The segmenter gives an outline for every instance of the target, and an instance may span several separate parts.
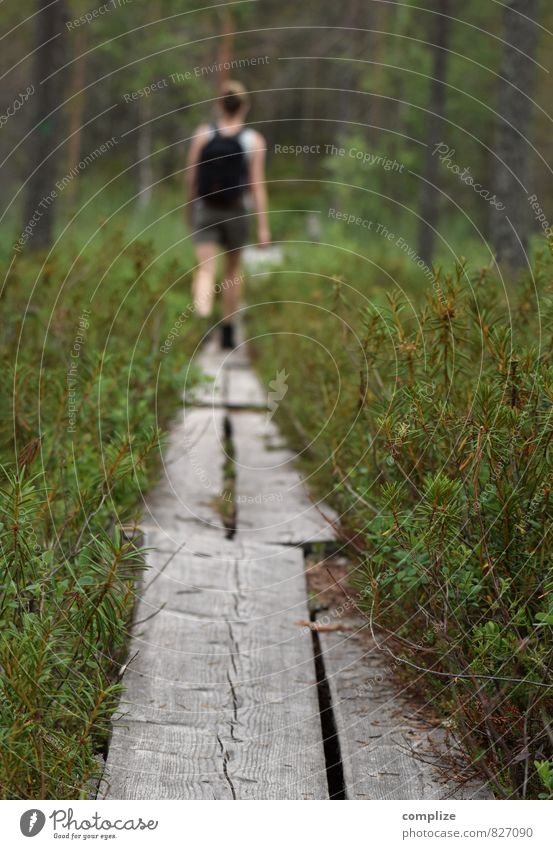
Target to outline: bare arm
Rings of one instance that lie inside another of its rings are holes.
[[[258,233],[258,240],[260,245],[265,245],[269,244],[271,239],[267,213],[268,202],[265,175],[266,142],[262,134],[256,133],[256,143],[251,152],[250,167],[250,173],[251,191],[255,209],[257,213]]]
[[[191,141],[188,153],[184,178],[185,186],[185,196],[187,203],[185,210],[185,217],[190,223],[192,212],[192,206],[193,202],[196,198],[197,184],[197,170],[199,155],[206,141],[207,134],[210,130],[209,125],[205,124],[198,127]]]

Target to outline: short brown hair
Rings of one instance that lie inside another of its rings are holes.
[[[231,116],[235,114],[241,109],[249,105],[249,98],[246,89],[240,82],[229,80],[222,85],[221,90],[220,104],[224,112]]]

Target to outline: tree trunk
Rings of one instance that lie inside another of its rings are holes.
[[[376,128],[385,126],[385,114],[388,104],[383,96],[388,94],[388,85],[394,72],[388,67],[384,67],[384,63],[394,64],[394,38],[387,33],[393,32],[398,6],[376,6],[372,3],[367,7],[365,26],[373,32],[368,32],[365,38],[366,51],[364,57],[374,62],[363,72],[364,79],[368,78],[371,94],[368,99],[367,106],[364,116],[359,115],[359,121],[372,124],[373,128],[367,129],[366,134],[368,141],[377,148],[381,147],[382,139],[382,130]]]
[[[343,62],[338,62],[334,67],[334,78],[336,82],[336,87],[342,89],[338,97],[338,111],[337,138],[340,145],[350,136],[354,120],[354,108],[357,104],[357,100],[362,98],[365,108],[367,103],[367,98],[356,93],[360,88],[358,82],[360,69],[364,66],[356,64],[355,59],[359,58],[355,49],[359,44],[351,37],[348,59]],[[340,24],[353,30],[364,27],[365,22],[360,14],[360,8],[358,0],[351,0],[345,15],[342,11]],[[372,19],[370,12],[368,17]],[[366,123],[369,119],[365,118]],[[337,51],[334,55],[338,55]]]
[[[532,221],[527,198],[530,193],[527,186],[529,150],[526,140],[532,111],[532,103],[528,98],[532,96],[535,78],[535,66],[532,61],[536,51],[538,27],[535,23],[539,8],[539,0],[508,0],[504,10],[504,45],[499,95],[498,120],[495,139],[495,193],[498,201],[506,206],[501,212],[492,206],[491,225],[491,237],[497,261],[514,271],[527,265],[526,253]]]
[[[444,139],[440,137],[445,105],[446,95],[444,83],[446,78],[448,59],[448,49],[450,33],[450,0],[436,0],[435,7],[436,12],[433,39],[433,56],[430,87],[427,143],[423,173],[424,180],[421,189],[418,252],[422,260],[429,265],[432,261],[435,242],[435,228],[438,220],[439,196],[437,185],[439,161],[433,154],[437,144]]]
[[[69,85],[68,120],[68,139],[67,174],[79,163],[80,157],[82,137],[82,127],[85,98],[83,91],[86,79],[86,69],[87,27],[83,26],[77,30],[75,41],[75,53]],[[71,204],[76,200],[79,180],[72,180],[69,184],[67,192]]]
[[[137,146],[139,177],[139,186],[138,205],[141,210],[147,208],[150,202],[152,193],[153,172],[152,165],[152,140],[151,107],[150,96],[145,96],[139,102],[139,121]]]
[[[65,53],[66,30],[65,25],[66,17],[65,0],[58,0],[54,3],[49,0],[36,0],[37,12],[35,39],[36,49],[33,66],[33,81],[35,92],[33,99],[32,120],[33,131],[28,144],[29,176],[25,201],[23,226],[29,235],[27,244],[34,249],[42,249],[51,243],[53,235],[58,154],[53,152],[61,138],[61,108],[64,88],[59,73],[49,77],[55,70],[63,65]]]
[[[231,11],[227,7],[223,11],[223,19],[222,34],[218,54],[218,63],[220,67],[218,77],[219,89],[231,76],[229,68],[223,68],[224,64],[230,64],[233,58],[234,48],[234,40],[235,22]]]

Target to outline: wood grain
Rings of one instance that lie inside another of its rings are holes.
[[[326,504],[317,505],[310,500],[301,477],[293,464],[293,454],[283,445],[282,438],[275,424],[264,414],[252,412],[237,412],[230,415],[233,436],[236,466],[237,522],[237,532],[241,538],[271,543],[300,545],[316,541],[330,541],[337,538],[332,523],[336,519],[336,513]]]
[[[310,633],[294,623],[308,615],[302,554],[296,550],[221,541],[211,546],[211,554],[177,553],[161,573],[164,560],[158,551],[149,556],[150,568],[145,577],[145,589],[136,612],[136,625],[130,651],[131,663],[124,675],[126,693],[120,716],[115,722],[106,771],[109,787],[104,798],[159,798],[316,799],[328,797]],[[148,619],[164,603],[162,611]]]
[[[267,413],[250,411],[267,405],[266,392],[248,366],[245,345],[231,353],[220,351],[213,335],[197,359],[200,365],[213,379],[211,384],[185,394],[182,418],[173,426],[164,456],[163,477],[147,500],[142,526],[148,551],[141,594],[136,609],[132,640],[123,678],[125,694],[115,718],[101,794],[106,799],[328,799],[328,789],[311,631],[297,622],[309,620],[302,544],[335,540],[336,515],[326,504],[314,505],[276,426]],[[412,755],[432,742],[442,745],[443,739],[425,725],[394,686],[381,652],[351,634],[319,633],[319,637],[336,719],[348,799],[422,799],[463,797],[459,790],[440,780],[438,772]],[[218,500],[223,496],[224,432],[230,428],[235,460],[236,533],[231,540],[219,513]],[[463,794],[467,798],[486,797],[481,787],[469,784]]]
[[[448,755],[443,732],[428,724],[428,710],[414,705],[394,682],[387,658],[369,638],[356,636],[354,631],[334,632],[320,632],[319,636],[327,680],[329,684],[341,751],[347,798],[356,800],[367,799],[454,799],[490,798],[489,793],[479,782],[473,780],[464,785],[444,779],[443,774],[431,763],[424,762]],[[367,626],[358,621],[357,630]]]
[[[223,414],[221,410],[205,408],[186,408],[180,422],[176,422],[170,433],[169,442],[163,458],[163,476],[146,501],[142,525],[145,530],[158,528],[167,529],[176,525],[187,529],[188,533],[203,528],[223,530],[223,523],[217,507],[217,501],[223,486],[223,467],[224,459],[223,436]]]

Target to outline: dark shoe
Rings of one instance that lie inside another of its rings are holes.
[[[232,324],[225,323],[221,325],[221,345],[224,350],[233,350],[235,347],[234,332],[234,328]]]

